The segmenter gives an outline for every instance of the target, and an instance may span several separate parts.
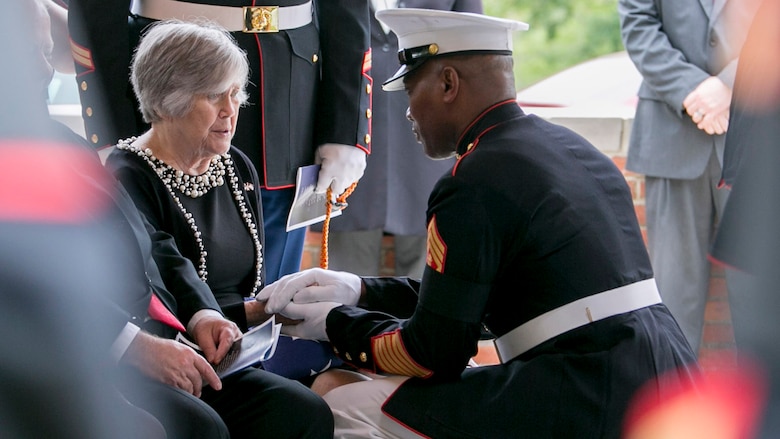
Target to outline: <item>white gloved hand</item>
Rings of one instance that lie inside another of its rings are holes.
[[[281,314],[289,318],[303,321],[294,325],[283,325],[281,332],[290,336],[313,340],[329,341],[326,331],[326,320],[329,313],[332,309],[342,304],[331,302],[318,302],[303,304],[291,303],[286,306]]]
[[[356,305],[360,298],[362,281],[359,276],[346,272],[327,270],[319,268],[314,268],[287,275],[262,289],[256,297],[257,301],[267,301],[265,311],[269,314],[280,312],[292,302],[297,304],[321,302],[335,302],[348,305]]]
[[[325,193],[328,187],[331,187],[334,198],[342,193],[353,183],[358,181],[363,175],[366,165],[366,152],[355,146],[340,144],[329,143],[318,146],[314,163],[321,164],[318,180],[315,190],[316,193]]]

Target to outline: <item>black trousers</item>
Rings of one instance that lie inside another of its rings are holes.
[[[130,388],[121,389],[129,401],[155,416],[164,426],[169,439],[254,438],[332,438],[334,426],[331,411],[322,399],[301,383],[255,368],[248,368],[223,379],[223,389],[217,392],[209,387],[204,388],[200,399],[176,388],[144,378]]]

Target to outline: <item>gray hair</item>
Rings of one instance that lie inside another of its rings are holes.
[[[144,121],[148,123],[158,122],[164,117],[183,117],[191,111],[195,97],[227,92],[235,83],[240,85],[238,99],[242,105],[246,103],[248,96],[246,91],[249,69],[246,53],[238,47],[230,33],[215,24],[208,22],[191,23],[173,20],[154,23],[144,35],[134,54],[131,67],[131,80]]]

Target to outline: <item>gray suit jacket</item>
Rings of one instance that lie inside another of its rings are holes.
[[[713,148],[722,161],[724,135],[711,136],[698,129],[683,109],[683,99],[709,76],[718,76],[727,86],[732,87],[739,53],[748,28],[757,7],[757,0],[619,0],[618,8],[623,42],[633,62],[643,76],[628,152],[627,169],[647,175],[665,178],[691,179],[702,175]]]

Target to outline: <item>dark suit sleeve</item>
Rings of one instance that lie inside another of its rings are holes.
[[[370,153],[370,102],[371,96],[370,57],[369,9],[368,0],[329,0],[315,2],[320,29],[320,39],[322,58],[322,82],[318,99],[317,144],[336,143],[356,146]]]

